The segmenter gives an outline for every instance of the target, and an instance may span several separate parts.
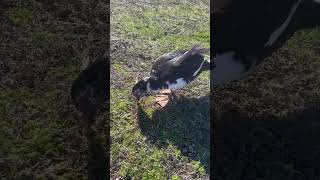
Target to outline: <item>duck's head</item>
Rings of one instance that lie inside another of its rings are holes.
[[[133,96],[139,100],[142,97],[146,95],[147,95],[148,91],[148,87],[147,87],[149,83],[149,77],[146,77],[141,80],[137,81],[136,82],[136,83],[132,89],[132,92]]]

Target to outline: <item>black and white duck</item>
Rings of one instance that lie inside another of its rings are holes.
[[[165,54],[156,59],[151,69],[150,76],[144,78],[135,84],[132,90],[132,94],[138,99],[144,96],[157,93],[163,93],[162,98],[163,96],[164,101],[169,100],[170,94],[173,94],[173,92],[183,88],[198,76],[203,71],[210,70],[210,60],[206,60],[203,54],[209,52],[209,49],[203,48],[199,46],[195,46],[189,50],[178,51]],[[164,106],[167,103],[163,103]]]

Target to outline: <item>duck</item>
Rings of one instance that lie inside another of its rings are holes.
[[[164,54],[157,58],[153,64],[151,68],[150,75],[137,82],[132,89],[132,93],[135,98],[139,100],[143,97],[154,94],[161,93],[157,97],[156,101],[160,106],[164,107],[169,101],[170,97],[176,97],[174,92],[180,90],[186,86],[201,74],[201,72],[209,70],[213,68],[209,60],[205,58],[204,53],[208,53],[210,49],[202,48],[198,45],[194,45],[190,50],[181,50]]]
[[[91,124],[95,121],[96,115],[99,110],[106,111],[106,103],[108,99],[108,78],[110,77],[108,71],[109,66],[107,52],[103,56],[99,57],[85,68],[78,76],[73,82],[71,89],[71,95],[72,101],[77,111],[81,112],[85,123]]]
[[[105,172],[108,168],[109,156],[106,155],[102,140],[94,127],[95,122],[99,111],[104,112],[108,110],[107,102],[109,98],[109,80],[110,76],[108,72],[109,66],[109,51],[106,51],[103,55],[96,58],[83,70],[79,74],[75,79],[72,84],[70,92],[73,103],[77,111],[81,113],[80,120],[80,124],[82,127],[82,133],[86,138],[87,142],[88,154],[87,171],[88,179],[108,179],[108,174]]]
[[[320,25],[320,0],[292,0],[280,1],[270,0],[266,1],[246,0],[241,1],[225,0],[213,0],[213,5],[211,13],[212,22],[211,26],[212,32],[211,38],[213,39],[211,47],[213,48],[212,59],[216,66],[211,75],[211,87],[239,80],[247,76],[259,64],[267,57],[282,46],[295,32],[300,29],[314,27]]]

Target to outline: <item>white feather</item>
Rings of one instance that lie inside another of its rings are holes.
[[[206,61],[204,59],[203,61],[197,70],[194,72],[193,76],[196,76],[202,67],[204,62]]]
[[[184,79],[183,81],[183,78],[180,78],[176,80],[176,83],[171,83],[167,81],[166,84],[168,85],[168,89],[175,90],[181,89],[182,88],[187,85],[187,83]]]
[[[214,70],[213,69],[213,74],[212,85],[214,86],[218,84],[222,84],[227,82],[229,81],[236,80],[241,78],[245,71],[245,66],[234,58],[234,52],[228,52],[221,54],[217,54],[213,60],[215,62],[216,66]]]
[[[269,46],[271,46],[280,36],[285,30],[286,28],[289,24],[297,8],[301,1],[302,0],[298,0],[296,4],[293,5],[288,17],[287,18],[283,24],[271,34],[267,43],[265,43],[264,47]]]

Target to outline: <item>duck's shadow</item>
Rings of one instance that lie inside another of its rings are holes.
[[[166,147],[170,144],[175,146],[180,150],[182,154],[193,160],[199,160],[204,167],[207,173],[209,173],[210,137],[210,125],[209,96],[204,96],[199,98],[194,98],[180,97],[173,102],[171,102],[164,108],[155,110],[150,117],[142,107],[138,105],[138,123],[142,133],[147,137],[149,141],[157,145],[161,148]]]
[[[320,128],[320,108],[315,107],[297,109],[281,117],[273,115],[262,115],[258,117],[252,118],[232,110],[219,112],[219,117],[215,112],[213,115],[213,126],[214,138],[211,143],[214,148],[213,164],[211,171],[215,176],[217,180],[228,179],[256,179],[311,180],[320,178],[320,150],[319,146]]]

